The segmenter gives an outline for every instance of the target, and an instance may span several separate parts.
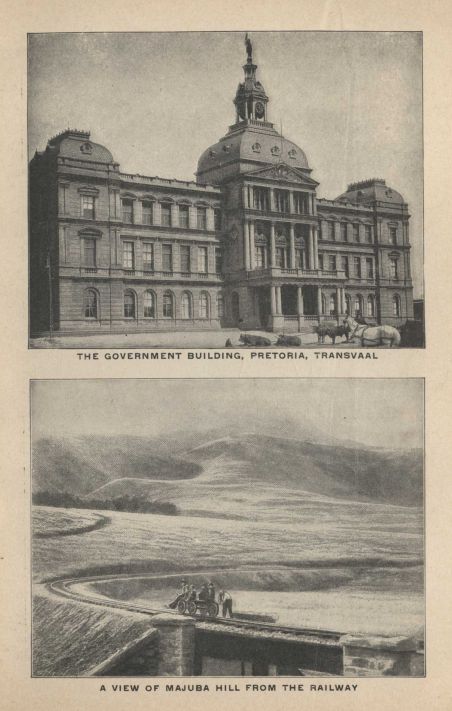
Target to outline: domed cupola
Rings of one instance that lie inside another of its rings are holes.
[[[227,134],[203,153],[198,162],[197,181],[202,184],[212,184],[219,185],[239,174],[248,173],[268,165],[278,166],[283,163],[288,166],[309,174],[310,170],[305,153],[295,144],[282,136],[267,119],[268,98],[262,85],[256,78],[257,65],[253,63],[251,41],[247,35],[245,39],[247,61],[243,68],[245,77],[243,82],[239,84],[234,101],[236,112],[236,122],[230,126]]]
[[[266,122],[266,118],[268,98],[262,85],[256,78],[257,65],[253,63],[252,56],[252,45],[247,33],[245,40],[247,54],[247,61],[243,68],[245,76],[244,82],[239,84],[234,101],[236,109],[236,123],[249,119]]]

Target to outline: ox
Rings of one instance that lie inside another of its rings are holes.
[[[279,334],[278,339],[275,346],[283,346],[287,347],[300,346],[303,345],[299,336],[291,335]]]
[[[267,338],[262,336],[249,334],[245,334],[241,333],[239,339],[240,342],[246,346],[259,347],[265,347],[271,345],[271,340]]]

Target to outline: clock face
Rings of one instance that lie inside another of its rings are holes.
[[[257,118],[262,118],[264,115],[265,111],[264,106],[262,102],[257,102],[255,106],[255,113]]]

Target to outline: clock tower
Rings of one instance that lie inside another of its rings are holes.
[[[257,65],[253,63],[252,54],[252,44],[247,34],[245,40],[247,52],[247,62],[243,66],[245,77],[244,82],[239,84],[234,101],[236,109],[236,123],[243,121],[254,120],[260,122],[266,122],[268,97],[261,83],[256,80],[256,73]]]

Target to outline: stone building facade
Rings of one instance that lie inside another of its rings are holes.
[[[123,173],[108,149],[92,141],[88,132],[68,129],[50,140],[44,152],[35,154],[30,164],[30,317],[32,335],[52,330],[71,333],[201,329],[232,327],[290,332],[308,330],[321,319],[341,319],[346,313],[363,315],[367,321],[400,325],[413,316],[408,207],[401,195],[380,179],[357,182],[334,200],[320,199],[305,153],[297,145],[283,137],[267,119],[268,96],[256,75],[257,67],[249,54],[235,99],[236,121],[221,140],[201,154],[194,183]]]

